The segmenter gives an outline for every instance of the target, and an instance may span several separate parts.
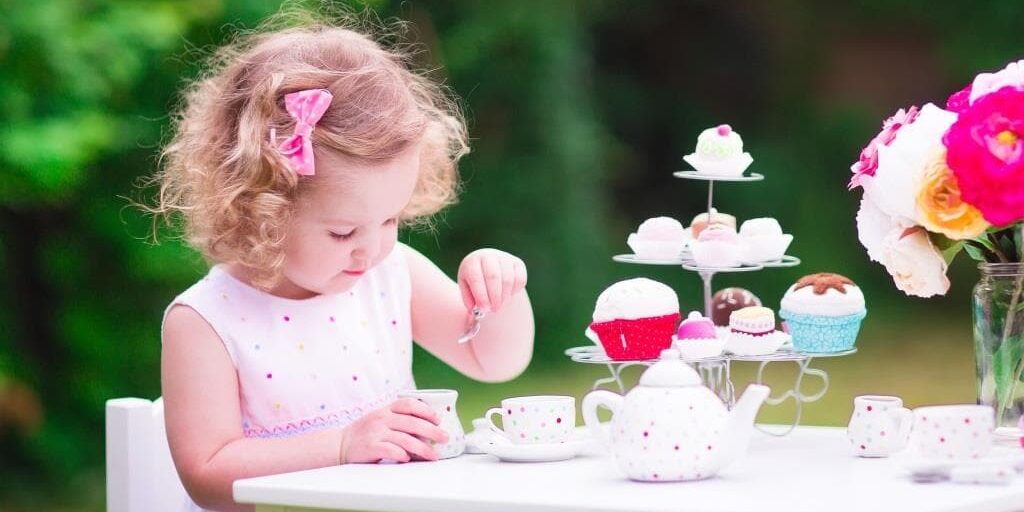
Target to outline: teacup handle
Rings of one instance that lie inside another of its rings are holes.
[[[496,434],[505,438],[507,438],[507,436],[503,430],[497,427],[492,418],[496,414],[501,415],[504,409],[500,408],[491,408],[485,413],[484,417],[487,423],[490,430]]]
[[[909,409],[904,407],[897,410],[897,412],[899,423],[899,433],[898,440],[895,447],[896,450],[902,449],[908,442],[914,422],[914,413]]]
[[[597,415],[597,410],[599,406],[603,406],[611,411],[613,415],[617,413],[621,407],[623,400],[622,396],[607,390],[596,390],[586,395],[581,407],[584,421],[586,425],[600,444],[609,449],[611,448],[611,442],[600,421]]]

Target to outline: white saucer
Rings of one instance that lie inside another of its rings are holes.
[[[1018,468],[1024,468],[1024,449],[1001,446],[993,446],[985,456],[974,459],[945,459],[930,457],[924,457],[909,449],[893,454],[892,459],[912,473],[947,473],[954,468],[982,467],[996,465]]]
[[[575,457],[581,453],[588,443],[585,441],[571,440],[564,443],[538,444],[518,444],[497,442],[487,445],[484,449],[490,454],[505,462],[550,462],[567,460]]]

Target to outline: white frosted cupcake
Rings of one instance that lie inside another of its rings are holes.
[[[631,233],[627,240],[627,244],[638,258],[660,260],[672,260],[680,258],[689,237],[686,230],[678,220],[668,217],[655,217],[646,220],[640,225],[635,233]]]
[[[642,360],[659,358],[662,349],[671,348],[673,335],[679,320],[679,309],[678,298],[673,289],[659,282],[645,278],[635,278],[615,283],[602,292],[597,299],[591,323],[586,332],[589,338],[602,346],[609,357],[615,360]]]
[[[695,152],[689,155],[684,156],[684,160],[696,169],[698,173],[717,176],[741,176],[753,161],[751,155],[743,151],[743,141],[739,134],[731,129],[730,125],[724,124],[713,128],[706,129],[699,135]]]
[[[803,277],[788,289],[781,302],[780,317],[784,319],[797,350],[810,353],[842,352],[853,348],[863,319],[866,315],[865,300],[861,289],[846,277],[832,273],[819,273]]]
[[[745,248],[734,230],[724,226],[712,225],[701,232],[695,241],[691,242],[691,250],[694,261],[698,267],[711,268],[727,268],[741,266],[745,255]]]
[[[753,264],[780,260],[785,255],[786,251],[793,240],[793,235],[783,233],[782,229],[777,220],[773,218],[756,218],[744,221],[740,227],[739,234],[747,249],[745,262]]]

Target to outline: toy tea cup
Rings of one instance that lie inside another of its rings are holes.
[[[987,455],[993,444],[994,418],[994,409],[990,406],[965,404],[918,407],[913,412],[915,420],[911,440],[912,449],[921,457],[960,460],[976,459]]]
[[[517,444],[566,443],[575,427],[575,398],[571,396],[526,396],[503,399],[501,408],[492,408],[484,414],[493,432]],[[498,427],[493,420],[493,415],[500,415],[502,419],[502,428]]]
[[[903,406],[902,400],[896,396],[864,395],[855,398],[853,411],[847,430],[847,436],[856,455],[863,457],[886,457],[904,448],[909,438],[914,418],[912,412]]]
[[[458,396],[458,392],[454,390],[436,389],[427,389],[425,390],[410,390],[397,393],[399,398],[410,398],[418,400],[429,406],[441,419],[439,427],[445,431],[449,437],[448,443],[437,444],[432,441],[428,441],[437,453],[440,460],[460,456],[465,450],[465,436],[455,407]]]

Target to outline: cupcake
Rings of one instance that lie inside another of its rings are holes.
[[[750,154],[743,151],[743,141],[739,134],[731,129],[730,125],[724,124],[717,127],[706,129],[699,135],[695,152],[689,155],[684,156],[684,160],[696,169],[699,174],[730,177],[742,175],[752,162]]]
[[[714,208],[710,208],[710,212],[701,213],[694,218],[691,223],[690,228],[692,238],[697,238],[703,230],[712,225],[722,225],[730,228],[736,230],[736,218],[730,214],[720,213]]]
[[[645,278],[636,278],[618,282],[610,286],[599,295],[594,309],[593,320],[586,332],[588,338],[602,346],[609,357],[615,360],[641,360],[658,358],[662,350],[670,348],[679,318],[679,305],[676,293],[667,285]]]
[[[702,231],[696,240],[691,243],[691,250],[694,261],[698,267],[711,268],[727,268],[741,266],[744,257],[745,249],[735,231],[725,226],[714,225]]]
[[[708,318],[693,310],[679,326],[674,341],[675,348],[679,350],[684,359],[691,360],[709,358],[721,355],[726,341],[719,337],[714,323]]]
[[[711,308],[712,312],[711,318],[715,325],[720,326],[728,326],[732,312],[750,306],[762,306],[761,300],[751,292],[742,288],[731,287],[720,290],[713,295]]]
[[[775,316],[771,309],[758,306],[751,306],[733,312],[730,317],[729,324],[730,331],[726,349],[735,354],[748,356],[769,354],[774,352],[790,339],[788,335],[775,329]]]
[[[753,264],[780,260],[785,254],[793,239],[793,235],[783,233],[782,229],[777,220],[773,218],[757,218],[747,220],[741,225],[739,233],[741,239],[747,247],[745,263]]]
[[[627,240],[627,244],[638,258],[647,259],[673,260],[679,259],[688,239],[688,234],[679,221],[669,217],[655,217],[646,220],[640,225],[635,233],[631,233]]]
[[[784,319],[796,349],[803,352],[826,353],[846,351],[853,348],[862,320],[866,316],[865,301],[862,291],[849,278],[833,273],[819,273],[803,277],[788,289],[781,302],[780,317]]]

